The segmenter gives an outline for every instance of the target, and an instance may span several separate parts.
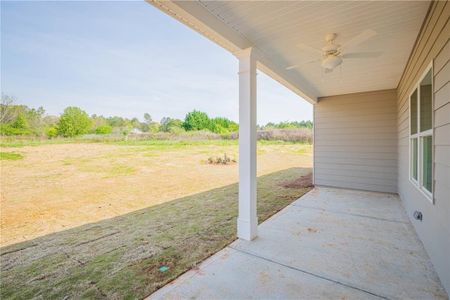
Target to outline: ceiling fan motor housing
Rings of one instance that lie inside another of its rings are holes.
[[[321,64],[323,68],[327,69],[332,70],[338,66],[342,63],[342,58],[338,56],[334,55],[329,55],[323,59]]]
[[[331,42],[335,40],[337,36],[337,34],[335,33],[329,33],[325,35],[325,41],[327,42]]]
[[[339,49],[340,47],[341,46],[333,43],[331,43],[326,45],[322,48],[323,54],[323,56],[334,55],[339,55],[340,53]]]
[[[336,33],[330,33],[325,36],[325,41],[328,43],[322,48],[323,56],[322,66],[327,69],[331,70],[342,63],[342,59],[339,57],[340,53],[340,45],[334,43],[335,39],[336,39],[337,35]]]
[[[327,73],[343,63],[343,51],[348,52],[349,49],[353,48],[371,38],[377,34],[375,30],[369,29],[362,32],[351,39],[342,45],[334,44],[338,34],[334,33],[329,33],[325,35],[326,45],[321,49],[314,48],[307,45],[302,44],[296,45],[306,51],[312,53],[315,55],[321,54],[322,58],[321,65]],[[350,53],[350,55],[353,54],[353,58],[363,58],[365,53],[359,53],[363,55],[358,55],[358,53]],[[294,65],[286,68],[288,70],[293,69],[299,67],[299,65]],[[346,59],[350,57],[347,53]],[[369,55],[368,57],[373,57]]]

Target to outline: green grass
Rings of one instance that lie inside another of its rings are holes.
[[[1,270],[0,299],[29,299],[33,298],[52,299],[80,298],[103,299],[130,299],[143,298],[227,245],[236,238],[236,229],[238,184],[234,184],[175,200],[110,219],[41,237],[33,240],[1,248]],[[309,188],[292,189],[283,187],[283,183],[307,174],[311,169],[293,168],[258,177],[258,218],[260,222],[266,219],[305,193]],[[169,266],[169,271],[162,273],[157,269],[162,265]],[[119,168],[118,173],[130,171]]]
[[[114,165],[113,165],[107,170],[108,174],[107,177],[113,177],[117,176],[130,175],[135,173],[136,171],[136,169],[134,167],[126,165],[116,164]]]
[[[23,155],[19,153],[9,152],[0,152],[0,160],[19,160],[24,158],[24,156]]]
[[[295,154],[303,154],[312,153],[312,145],[306,145],[305,143],[304,147],[294,149],[289,152],[291,152]]]
[[[80,140],[64,138],[54,139],[19,139],[12,138],[6,137],[1,137],[0,140],[0,147],[21,148],[19,147],[32,146],[48,145],[57,144],[61,144],[80,143]],[[85,142],[89,142],[87,141],[82,141]]]
[[[56,144],[90,143],[97,143],[130,146],[145,146],[157,149],[165,149],[169,148],[178,149],[191,146],[214,145],[221,146],[234,145],[238,145],[238,140],[217,139],[205,140],[159,140],[155,139],[151,140],[127,140],[129,141],[122,140],[116,141],[105,138],[104,140],[98,139],[92,139],[80,137],[76,138],[37,139],[19,139],[4,137],[0,137],[0,147],[17,148],[29,146],[51,145]],[[305,143],[295,142],[271,140],[259,140],[257,144],[266,145],[278,145],[301,144]]]

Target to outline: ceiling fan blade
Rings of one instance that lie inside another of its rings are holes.
[[[290,70],[300,67],[299,65],[293,65],[286,67],[286,70]]]
[[[367,30],[366,30],[357,35],[345,43],[344,42],[341,46],[341,49],[345,49],[347,50],[353,47],[355,47],[362,43],[371,38],[377,34],[374,30],[369,29]]]
[[[305,52],[308,52],[315,55],[322,55],[322,50],[314,48],[305,44],[300,43],[296,45],[298,48]]]
[[[382,52],[361,52],[357,53],[348,53],[341,56],[345,59],[358,59],[371,58],[375,58],[381,56]]]
[[[286,67],[286,70],[290,70],[298,68],[306,64],[315,63],[313,62],[318,62],[321,60],[319,59],[314,59],[316,60],[307,61],[299,64],[293,65]]]

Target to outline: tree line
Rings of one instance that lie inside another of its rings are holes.
[[[85,134],[118,134],[127,135],[131,133],[150,133],[165,132],[177,134],[187,131],[208,131],[219,134],[236,133],[240,127],[237,123],[227,118],[221,117],[210,118],[207,113],[195,110],[186,114],[184,120],[168,117],[161,118],[160,122],[154,121],[149,113],[144,113],[142,122],[137,118],[126,118],[118,116],[107,117],[94,114],[90,115],[78,107],[71,106],[64,109],[63,113],[59,116],[46,115],[43,107],[31,108],[25,105],[17,105],[13,97],[2,94],[0,122],[0,134],[10,136],[20,135],[25,136],[36,136],[52,138],[59,136],[64,137],[73,137]],[[312,128],[312,121],[269,123],[263,126],[258,126],[259,129],[284,128]]]

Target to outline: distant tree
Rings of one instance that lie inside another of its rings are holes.
[[[132,119],[131,120],[131,125],[133,128],[137,128],[140,129],[141,127],[141,123],[138,118],[134,118]]]
[[[129,126],[125,126],[121,127],[121,133],[124,137],[125,141],[128,141],[128,137],[130,133],[132,128]]]
[[[44,130],[45,135],[49,138],[53,138],[57,136],[58,134],[58,130],[57,125],[59,121],[59,117],[55,116],[46,116],[42,118],[42,122]]]
[[[140,128],[143,132],[155,132],[155,127],[151,125],[154,123],[150,114],[146,113],[144,113],[144,121],[145,122],[141,123]]]
[[[37,108],[37,109],[25,107],[24,112],[25,110],[25,116],[28,123],[30,132],[36,135],[44,135],[45,133],[45,126],[43,118],[44,118],[45,112],[44,108],[42,107]]]
[[[210,125],[210,120],[207,114],[206,113],[194,110],[194,111],[188,113],[186,116],[182,126],[187,131],[196,130],[200,130],[209,129],[211,124]]]
[[[313,125],[312,121],[308,120],[309,121],[290,121],[292,122],[287,121],[276,123],[270,122],[265,125],[266,126],[262,126],[262,129],[279,128],[277,129],[296,128],[307,128],[311,129],[313,126]]]
[[[209,130],[215,133],[222,134],[224,133],[235,132],[239,129],[238,124],[226,118],[221,117],[217,117],[217,118],[210,119],[210,123]]]
[[[104,124],[105,125],[101,125],[96,128],[95,131],[96,134],[108,134],[112,133],[112,127],[110,125]]]
[[[51,126],[46,129],[46,133],[47,137],[51,139],[52,138],[53,138],[57,137],[58,133],[58,128],[55,126]]]
[[[18,105],[13,103],[17,100],[15,98],[4,94],[2,94],[1,102],[0,106],[1,110],[0,119],[0,123],[2,127],[2,135],[43,135],[45,127],[43,121],[45,111],[41,106],[37,109],[31,108],[25,105]]]
[[[167,125],[171,119],[170,117],[163,117],[160,122],[161,127],[161,131],[164,131],[164,129]]]
[[[77,107],[67,107],[64,111],[60,118],[57,126],[58,128],[58,134],[67,137],[71,137],[87,133],[91,126],[91,120],[87,113]]]
[[[125,126],[127,122],[126,121],[124,118],[116,116],[115,116],[107,118],[107,120],[108,124],[113,127],[120,127]]]
[[[45,127],[56,127],[56,126],[59,121],[59,117],[57,116],[47,115],[42,118],[42,122]]]
[[[144,119],[145,123],[149,125],[153,121],[151,115],[148,113],[144,113]]]
[[[154,133],[159,132],[161,127],[160,123],[156,122],[151,122],[148,126],[147,132]]]
[[[28,129],[29,127],[29,126],[28,122],[23,113],[20,113],[16,118],[14,122],[11,125],[11,127],[18,129]]]
[[[0,124],[0,134],[3,135],[11,136],[18,135],[28,135],[31,133],[29,129],[29,125],[25,116],[23,113],[20,113],[12,123],[6,124]]]
[[[13,97],[2,93],[1,97],[0,112],[0,122],[1,124],[5,124],[13,122],[17,115],[16,112],[14,103],[17,99]]]
[[[92,128],[93,132],[95,132],[98,127],[104,126],[106,125],[111,127],[108,123],[107,119],[103,116],[94,114],[91,116]]]
[[[179,133],[177,132],[183,131],[183,126],[182,128],[183,122],[181,120],[168,117],[164,117],[161,119],[160,126],[160,131],[165,132],[174,132]]]

